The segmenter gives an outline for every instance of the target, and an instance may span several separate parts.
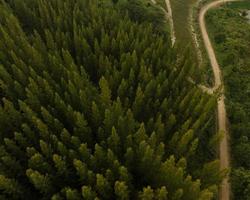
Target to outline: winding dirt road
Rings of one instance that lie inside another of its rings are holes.
[[[227,2],[231,2],[240,1],[238,0],[217,0],[206,5],[202,8],[199,14],[199,23],[201,32],[203,39],[208,55],[213,70],[214,78],[214,86],[213,90],[215,90],[220,87],[222,87],[222,95],[218,100],[218,127],[219,131],[223,131],[225,135],[221,142],[219,150],[220,158],[220,168],[223,169],[229,168],[230,166],[229,159],[230,161],[229,146],[228,141],[229,137],[226,124],[226,119],[227,119],[225,106],[224,99],[225,99],[223,81],[220,68],[212,45],[207,32],[205,21],[205,16],[208,11],[209,10]],[[230,184],[227,176],[223,181],[220,192],[220,200],[229,200],[230,198]]]

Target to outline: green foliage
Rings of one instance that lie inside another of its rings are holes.
[[[121,1],[114,5],[112,1],[88,0],[40,0],[36,1],[24,0],[11,0],[0,3],[0,90],[0,199],[24,200],[37,199],[69,200],[128,199],[179,199],[183,200],[212,199],[216,194],[216,188],[222,176],[217,165],[209,166],[214,156],[208,157],[201,162],[197,158],[198,152],[201,157],[206,155],[205,151],[199,151],[199,141],[208,146],[209,140],[202,135],[206,132],[204,126],[214,114],[215,99],[204,94],[186,79],[192,74],[192,68],[187,55],[181,56],[171,45],[168,35],[158,30],[154,21],[147,20],[148,16],[154,16],[158,11],[156,7],[152,12],[145,1],[129,2],[142,12],[135,19],[127,11],[121,12]],[[196,163],[196,167],[192,168],[192,163]]]
[[[128,13],[130,18],[135,21],[140,23],[144,23],[146,22],[151,23],[153,27],[157,32],[166,33],[166,23],[165,14],[162,10],[160,6],[155,4],[150,0],[120,0],[120,1],[119,5],[124,12],[125,9]]]
[[[234,196],[238,197],[242,197],[242,199],[244,199],[248,200],[250,195],[250,170],[247,170],[243,168],[239,168],[232,171],[232,180],[234,184],[233,185]]]
[[[249,2],[245,1],[246,2],[232,3],[220,9],[216,9],[208,13],[207,19],[208,25],[218,56],[220,64],[223,68],[223,72],[226,88],[226,94],[227,98],[226,105],[229,112],[230,130],[232,141],[233,168],[231,176],[234,199],[240,199],[245,200],[249,199],[250,194],[249,191],[250,147],[250,123],[249,125],[250,117],[250,111],[249,113],[250,105],[250,86],[249,88],[250,74],[249,70],[250,62],[249,56],[250,48],[250,26],[249,22],[242,14],[245,9],[249,8]]]
[[[228,7],[233,8],[246,9],[250,9],[250,2],[248,1],[239,1],[241,2],[236,2],[230,3],[229,2]]]

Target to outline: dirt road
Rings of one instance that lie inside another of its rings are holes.
[[[165,0],[166,5],[167,9],[168,18],[169,20],[171,32],[171,37],[172,45],[174,45],[176,40],[176,38],[174,28],[173,18],[172,14],[172,10],[170,0]]]
[[[219,150],[220,156],[220,168],[222,169],[229,168],[230,166],[229,160],[230,160],[229,148],[228,139],[229,138],[226,123],[226,117],[227,119],[224,100],[225,98],[224,93],[223,80],[221,75],[221,71],[212,45],[207,32],[205,21],[205,16],[208,10],[213,9],[211,8],[217,7],[224,3],[237,1],[239,0],[217,0],[206,5],[202,8],[199,14],[199,23],[203,39],[208,55],[213,70],[214,78],[214,89],[218,89],[217,88],[222,86],[222,95],[220,99],[218,99],[218,127],[219,131],[223,131],[225,133],[225,137],[222,139]],[[229,200],[230,198],[230,184],[227,176],[223,181],[220,192],[220,200]]]
[[[163,7],[161,7],[166,16],[167,20],[168,21],[169,21],[170,27],[171,41],[173,47],[176,41],[176,38],[174,28],[173,18],[172,14],[172,10],[170,0],[165,0],[166,8],[166,9]],[[158,3],[154,0],[150,0],[152,1],[152,3],[156,4]]]

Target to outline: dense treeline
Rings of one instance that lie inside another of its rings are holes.
[[[166,25],[166,18],[165,14],[162,10],[162,8],[166,5],[162,5],[160,8],[160,4],[156,4],[151,1],[153,0],[120,0],[118,1],[116,0],[118,5],[122,11],[123,10],[128,11],[128,14],[131,20],[133,20],[139,22],[139,23],[146,22],[150,23],[153,27],[155,31],[163,33],[169,32],[168,28],[169,29]]]
[[[233,185],[234,200],[248,200],[250,196],[250,130],[250,73],[249,69],[250,65],[250,25],[248,20],[244,16],[244,7],[250,7],[249,2],[242,2],[238,4],[236,3],[231,4],[232,8],[228,7],[211,11],[208,15],[207,19],[211,35],[214,41],[220,63],[223,68],[223,74],[226,87],[227,105],[227,109],[229,112],[229,117],[232,149],[233,161],[233,168],[231,176]],[[237,9],[234,7],[240,7]]]
[[[16,200],[45,199],[59,200],[64,199],[73,200],[84,199],[88,200],[135,199],[208,200],[216,196],[217,188],[223,174],[218,169],[218,161],[213,159],[218,136],[211,137],[207,129],[213,116],[216,97],[207,96],[186,80],[194,69],[185,52],[183,57],[172,48],[168,36],[157,29],[159,23],[155,26],[147,20],[142,21],[137,18],[131,19],[131,10],[118,5],[114,5],[112,1],[84,0],[10,0],[0,2],[0,96],[0,199]]]

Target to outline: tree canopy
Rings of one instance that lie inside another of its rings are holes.
[[[132,199],[151,200],[155,199],[186,200],[209,200],[216,196],[217,188],[223,174],[219,169],[218,161],[214,160],[214,155],[209,156],[207,152],[214,152],[214,146],[208,146],[210,133],[206,130],[213,116],[216,97],[206,95],[186,78],[193,74],[194,68],[187,52],[179,51],[173,47],[167,34],[158,30],[154,23],[146,20],[139,20],[131,18],[129,11],[120,10],[124,7],[111,1],[89,0],[2,0],[0,4],[0,130],[0,198],[17,200],[41,199],[62,200]],[[153,9],[149,6],[143,9]]]

